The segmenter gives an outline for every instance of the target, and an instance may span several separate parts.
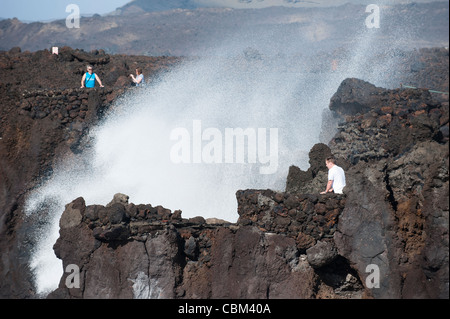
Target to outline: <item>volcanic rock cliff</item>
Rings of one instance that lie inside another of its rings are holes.
[[[427,90],[385,90],[358,79],[346,79],[331,100],[330,107],[343,122],[338,126],[338,132],[329,143],[331,153],[340,159],[341,166],[346,167],[347,185],[344,191],[346,195],[346,206],[339,218],[339,223],[334,239],[340,255],[348,259],[353,268],[362,274],[369,263],[379,265],[382,276],[381,289],[372,289],[373,296],[384,298],[448,298],[448,204],[449,131],[448,102],[437,102]],[[287,190],[302,190],[302,182],[296,169],[292,168],[287,184]],[[310,183],[324,177],[319,173],[311,172]]]
[[[199,217],[184,219],[181,211],[174,211],[157,205],[129,203],[127,195],[117,193],[107,206],[88,205],[74,193],[74,202],[68,203],[60,221],[60,236],[54,246],[55,253],[63,262],[64,273],[59,286],[49,297],[56,298],[448,298],[448,165],[449,115],[448,96],[431,93],[425,89],[383,89],[358,79],[346,79],[330,101],[330,116],[324,118],[324,136],[333,136],[310,149],[310,166],[306,172],[292,165],[288,173],[285,192],[269,190],[236,190],[239,218],[237,223]],[[66,48],[59,58],[46,51],[21,53],[19,48],[0,54],[0,87],[1,93],[0,128],[0,249],[2,256],[0,267],[0,298],[27,298],[36,297],[28,261],[33,244],[30,234],[40,221],[24,217],[24,199],[27,193],[50,175],[59,158],[82,152],[89,142],[86,136],[120,96],[127,93],[125,78],[136,64],[148,63],[147,67],[156,72],[176,63],[177,59],[111,56],[98,51],[89,53]],[[448,90],[448,49],[435,49],[417,52],[410,56],[421,63],[420,71],[409,74],[410,84]],[[346,171],[347,185],[343,195],[320,195],[327,178],[324,160],[331,153]],[[91,63],[105,75],[116,70],[115,77],[105,81],[110,87],[86,90],[77,89],[82,69],[86,63]],[[80,288],[67,285],[73,279],[70,264],[80,269]],[[379,271],[379,280],[367,281],[375,266]],[[44,74],[53,68],[60,68],[49,79]],[[66,83],[59,89],[55,83]],[[39,62],[41,69],[32,68]]]
[[[30,252],[33,246],[31,224],[36,221],[25,222],[24,203],[26,194],[49,177],[60,158],[80,152],[92,127],[101,120],[113,103],[131,89],[128,76],[139,66],[145,68],[145,75],[150,82],[160,73],[177,63],[180,59],[159,57],[140,57],[117,55],[113,56],[105,54],[102,50],[87,52],[66,47],[61,49],[58,55],[53,55],[47,50],[32,52],[21,52],[21,48],[14,48],[6,52],[0,52],[0,250],[2,254],[2,260],[0,264],[0,298],[34,297],[34,291],[29,265]],[[96,73],[102,78],[105,88],[79,89],[81,76],[85,70],[87,64],[93,64]]]
[[[63,261],[63,266],[76,265],[80,268],[81,287],[68,289],[66,285],[70,272],[63,275],[59,288],[48,297],[55,298],[313,298],[322,295],[362,296],[362,286],[357,276],[338,255],[331,239],[337,220],[345,201],[339,196],[299,196],[268,191],[238,191],[241,215],[237,225],[222,220],[197,218],[183,219],[180,211],[173,212],[160,206],[130,204],[126,195],[116,194],[112,202],[105,207],[96,205],[86,206],[82,197],[67,205],[60,222],[60,237],[54,247],[55,252]],[[336,289],[336,293],[321,281],[313,267],[317,268],[322,277],[330,276],[327,282]],[[264,222],[259,221],[259,214],[264,215]],[[338,268],[338,272],[331,272],[331,267]]]
[[[180,211],[173,212],[160,206],[129,204],[127,195],[117,194],[108,206],[86,206],[82,197],[67,205],[60,222],[60,237],[54,247],[55,252],[63,261],[64,267],[73,264],[79,267],[82,280],[79,288],[67,288],[69,272],[63,275],[59,288],[49,296],[55,298],[342,298],[448,298],[448,214],[449,208],[448,151],[448,102],[436,102],[427,90],[386,90],[357,79],[346,79],[331,100],[330,107],[338,119],[345,119],[329,145],[317,144],[310,152],[310,169],[306,172],[291,166],[285,193],[266,190],[241,190],[237,192],[239,220],[236,224],[201,218],[183,219]],[[327,182],[323,162],[332,153],[346,170],[347,184],[343,195],[317,195]],[[372,267],[376,267],[379,278],[370,285]]]

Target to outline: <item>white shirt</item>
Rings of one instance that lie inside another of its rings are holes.
[[[144,76],[143,74],[139,74],[138,76],[137,74],[136,81],[140,79],[140,78],[142,79],[140,83],[136,83],[136,86],[145,86]]]
[[[334,165],[328,172],[328,180],[332,180],[333,182],[332,187],[334,191],[334,193],[342,194],[343,190],[343,189],[346,185],[345,175],[344,170],[340,167],[336,165]]]

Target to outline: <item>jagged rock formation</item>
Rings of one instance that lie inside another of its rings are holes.
[[[427,90],[386,90],[357,79],[346,79],[331,100],[330,107],[342,123],[338,127],[338,132],[329,144],[331,153],[335,155],[346,170],[347,186],[344,190],[346,197],[346,205],[340,216],[334,240],[340,255],[346,258],[354,269],[363,274],[369,264],[378,264],[382,276],[381,288],[372,290],[373,296],[379,298],[448,298],[448,231],[449,191],[448,184],[449,150],[448,146],[449,108],[448,100],[442,103],[435,101]],[[288,178],[287,191],[305,188],[303,176],[308,173],[292,167]],[[314,180],[308,183],[314,186]]]
[[[7,52],[0,52],[0,250],[2,254],[2,261],[0,265],[0,298],[29,298],[35,295],[28,263],[32,244],[30,237],[33,222],[39,224],[39,220],[30,220],[28,225],[24,217],[24,201],[27,193],[50,176],[59,159],[78,153],[85,147],[90,129],[100,121],[116,100],[131,90],[128,75],[133,72],[136,66],[143,66],[148,80],[175,64],[180,59],[159,57],[139,57],[115,55],[107,55],[101,50],[86,52],[65,47],[61,49],[58,56],[52,54],[47,50],[35,52],[21,52],[20,48],[14,48]],[[79,90],[81,77],[87,63],[92,63],[105,84],[105,88]]]
[[[137,67],[141,67],[148,83],[156,75],[179,63],[180,58],[172,57],[157,57],[114,55],[106,54],[104,50],[86,51],[65,46],[59,48],[59,55],[52,54],[49,48],[35,52],[23,51],[20,47],[13,48],[8,51],[0,51],[0,85],[15,91],[38,89],[46,90],[50,89],[57,90],[80,87],[82,75],[86,72],[86,66],[90,63],[94,68],[94,72],[101,78],[105,88],[129,87],[131,83],[129,75],[134,74]]]
[[[50,177],[57,162],[58,158],[80,152],[81,148],[85,146],[87,136],[91,127],[98,122],[104,112],[110,108],[111,100],[120,96],[120,92],[109,89],[102,90],[94,89],[85,90],[71,89],[50,91],[38,90],[30,90],[26,92],[6,91],[0,87],[3,103],[1,111],[0,140],[0,231],[2,235],[0,241],[0,250],[8,253],[2,254],[2,261],[0,268],[2,275],[2,286],[0,297],[7,298],[33,296],[31,275],[27,261],[32,247],[31,235],[33,223],[39,224],[39,220],[33,220],[26,221],[24,217],[24,204],[26,193]]]
[[[70,273],[65,273],[58,288],[48,298],[303,298],[328,297],[362,297],[363,287],[355,272],[338,257],[332,238],[339,215],[344,207],[345,199],[340,195],[316,196],[299,196],[268,191],[238,191],[240,219],[236,224],[197,217],[183,220],[180,210],[174,212],[159,206],[129,204],[127,195],[116,194],[112,202],[105,207],[96,205],[86,206],[82,197],[67,205],[60,221],[60,237],[54,247],[56,255],[63,260],[64,268],[72,264],[79,266],[81,279],[80,288],[67,288],[66,282]]]

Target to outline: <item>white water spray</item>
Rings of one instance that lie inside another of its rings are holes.
[[[246,47],[245,43],[226,43],[217,50],[219,58],[203,58],[192,62],[188,62],[165,75],[156,83],[117,103],[104,123],[92,131],[93,148],[84,154],[76,156],[57,167],[51,179],[31,194],[27,203],[27,214],[39,214],[41,206],[51,200],[52,204],[48,209],[47,225],[36,239],[36,244],[30,264],[35,274],[37,291],[44,295],[57,287],[62,273],[61,263],[54,255],[52,247],[58,237],[58,222],[66,204],[80,196],[84,197],[87,204],[107,204],[115,193],[121,192],[130,196],[130,201],[137,204],[144,203],[163,206],[173,210],[181,209],[185,218],[197,216],[221,218],[233,222],[238,219],[235,192],[240,189],[271,189],[284,191],[289,165],[296,165],[303,169],[308,169],[308,152],[314,144],[318,143],[322,124],[322,113],[328,106],[329,100],[345,77],[358,77],[383,86],[383,79],[375,78],[372,72],[367,73],[360,65],[374,52],[369,34],[360,39],[355,49],[356,54],[344,63],[340,72],[319,74],[294,72],[280,60],[268,68],[264,60],[247,59],[235,54]],[[171,131],[181,127],[191,131],[195,120],[200,120],[204,128],[214,128],[222,132],[227,128],[278,128],[278,164],[276,172],[270,175],[259,174],[260,163],[174,163],[169,156],[174,143],[170,138]]]

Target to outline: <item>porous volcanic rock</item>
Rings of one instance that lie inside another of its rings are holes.
[[[320,243],[332,246],[330,232],[337,227],[335,223],[343,205],[340,197],[331,195],[320,201],[316,196],[294,199],[287,194],[258,191],[237,192],[241,208],[241,220],[237,223],[207,224],[202,217],[183,219],[180,211],[173,212],[160,206],[128,204],[127,195],[115,194],[112,205],[102,206],[96,205],[86,206],[82,197],[68,204],[61,218],[60,236],[54,246],[55,253],[63,262],[64,269],[70,265],[76,265],[80,270],[81,283],[79,289],[66,285],[70,272],[64,273],[58,289],[50,294],[49,298],[313,298],[319,293],[337,298],[347,296],[360,297],[363,293],[361,284],[356,290],[349,289],[335,294],[328,285],[322,282],[321,277],[329,273],[322,267],[332,263],[334,258],[328,258],[320,264],[312,262],[315,268],[321,268],[321,275],[308,263],[305,252],[309,248],[313,249],[317,239],[321,239]],[[304,228],[301,233],[298,217],[302,215],[315,220],[310,223],[316,225],[314,229]],[[265,229],[256,221],[250,221],[254,215],[259,213],[259,209],[266,209]],[[261,206],[252,204],[253,195],[259,196],[260,202],[278,200],[277,207]],[[334,284],[338,288],[345,285],[349,269]],[[330,208],[330,212],[326,214],[326,207]],[[279,218],[286,219],[283,224]],[[251,212],[251,206],[257,209]]]
[[[345,207],[340,214],[333,237],[339,255],[345,258],[362,279],[366,274],[368,265],[378,265],[380,273],[380,288],[367,291],[370,296],[377,298],[446,298],[448,294],[448,214],[449,208],[448,177],[449,157],[448,118],[449,106],[448,101],[442,101],[442,96],[430,93],[427,89],[382,89],[360,79],[345,79],[329,103],[335,120],[340,121],[337,132],[329,143],[329,150],[322,146],[317,154],[323,162],[327,154],[333,154],[346,172],[347,185],[344,189]],[[305,172],[294,166],[289,169],[286,187],[287,192],[313,189],[317,192],[324,189],[327,177],[325,173],[314,175],[310,172],[313,166]]]

